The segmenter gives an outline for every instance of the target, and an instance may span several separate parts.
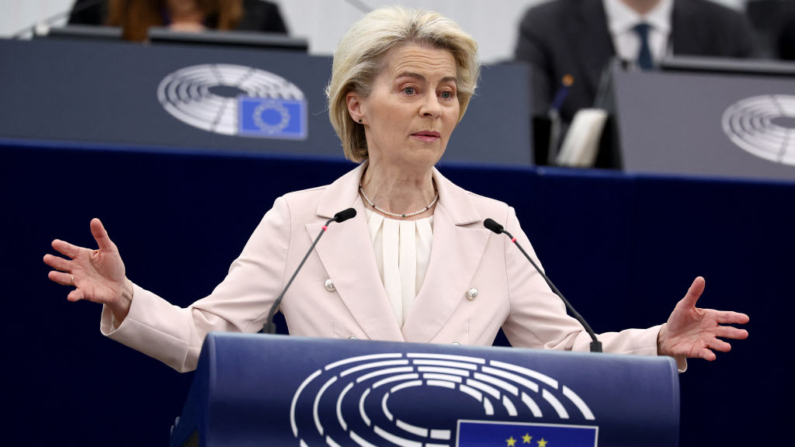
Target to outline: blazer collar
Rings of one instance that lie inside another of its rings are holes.
[[[346,223],[332,226],[318,244],[316,250],[326,271],[334,283],[339,295],[360,326],[370,339],[398,341],[429,342],[438,333],[460,303],[465,300],[466,291],[483,254],[490,232],[480,226],[474,228],[468,227],[482,220],[468,192],[449,181],[434,168],[433,172],[440,198],[434,214],[434,232],[431,257],[425,281],[406,319],[402,331],[395,318],[378,272],[362,200],[358,192],[359,184],[366,162],[326,187],[317,209],[318,217],[330,218],[339,211],[352,207],[357,210],[357,216]],[[322,226],[322,222],[306,225],[308,237],[315,237]]]

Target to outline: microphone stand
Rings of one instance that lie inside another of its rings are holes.
[[[594,332],[585,320],[573,307],[546,275],[536,264],[525,250],[517,243],[517,239],[500,225],[492,219],[485,219],[484,226],[488,229],[497,234],[504,234],[508,236],[514,244],[523,254],[543,278],[551,289],[564,303],[567,308],[575,319],[580,322],[592,339],[590,346],[590,352],[602,352],[602,344],[597,338]]]

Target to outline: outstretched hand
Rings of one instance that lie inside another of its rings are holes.
[[[49,279],[61,285],[77,287],[68,294],[67,299],[72,302],[83,300],[109,305],[118,319],[123,319],[127,312],[132,295],[132,286],[125,276],[125,267],[122,261],[117,247],[110,239],[107,232],[99,219],[94,218],[90,224],[91,232],[98,245],[98,250],[92,250],[76,246],[61,240],[52,241],[52,247],[69,259],[48,254],[44,256],[44,262],[55,270],[48,273]]]
[[[696,308],[696,304],[705,287],[705,281],[703,277],[697,277],[682,300],[678,302],[667,322],[662,328],[658,337],[658,354],[663,355],[693,358],[701,358],[711,361],[716,360],[716,354],[712,351],[728,352],[732,346],[718,337],[741,340],[748,337],[748,331],[725,325],[748,323],[749,317],[745,314],[728,311],[720,311]]]

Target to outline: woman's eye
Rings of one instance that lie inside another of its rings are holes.
[[[441,97],[444,99],[449,99],[453,98],[453,92],[449,91],[444,91],[441,93]]]
[[[409,95],[412,95],[416,93],[416,92],[415,88],[411,87],[407,87],[403,89],[403,92]]]

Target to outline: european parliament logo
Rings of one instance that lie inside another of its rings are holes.
[[[510,363],[470,356],[409,352],[405,353],[383,353],[341,359],[324,366],[305,378],[294,392],[290,414],[291,429],[300,447],[357,445],[361,447],[392,445],[410,447],[598,447],[598,429],[595,416],[586,402],[567,385],[541,372]],[[404,411],[407,402],[423,402],[411,412]]]
[[[308,134],[307,105],[303,92],[294,84],[275,74],[251,67],[226,64],[208,64],[187,67],[170,74],[163,79],[158,88],[158,100],[169,114],[190,126],[214,133],[233,136],[288,139],[306,139]]]
[[[760,158],[776,163],[795,166],[795,140],[792,136],[795,129],[795,95],[763,95],[744,99],[730,106],[724,113],[722,120],[722,128],[731,141],[745,151]]]
[[[516,447],[593,447],[597,446],[598,434],[598,427],[594,426],[498,422],[484,421],[471,421],[461,420],[458,426],[458,447],[474,447],[493,446]]]

